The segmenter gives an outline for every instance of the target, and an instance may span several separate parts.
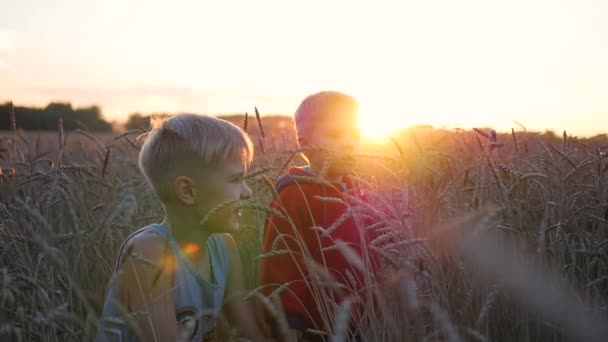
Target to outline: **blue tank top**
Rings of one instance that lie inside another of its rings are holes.
[[[145,231],[153,231],[169,242],[175,259],[175,269],[173,287],[173,296],[177,321],[181,329],[188,322],[195,320],[194,329],[190,337],[190,341],[209,341],[214,338],[216,318],[222,308],[227,284],[230,264],[228,253],[221,237],[217,235],[210,236],[206,243],[211,265],[212,281],[204,280],[180,249],[178,244],[168,230],[160,224],[153,224],[142,228],[133,233],[123,242],[117,259],[113,276],[108,291],[99,326],[97,341],[136,341],[136,336],[124,323],[124,311],[118,301],[112,284],[118,271],[119,265],[125,245],[132,237]]]

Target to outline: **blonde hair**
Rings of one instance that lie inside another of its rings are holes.
[[[253,160],[253,145],[245,132],[235,125],[227,121],[210,116],[185,113],[168,117],[151,119],[151,128],[139,154],[139,165],[140,169],[161,200],[166,200],[169,194],[173,177],[178,176],[178,172],[187,172],[193,168],[212,167],[233,156],[240,156],[246,168]]]
[[[359,114],[359,106],[356,100],[352,96],[336,91],[321,91],[306,97],[300,104],[295,112],[294,119],[298,138],[309,138],[312,131],[324,123],[329,117],[337,117],[343,119],[354,120],[358,120]]]

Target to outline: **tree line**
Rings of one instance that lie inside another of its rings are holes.
[[[59,119],[62,119],[64,128],[69,130],[77,128],[93,132],[108,132],[112,130],[112,125],[102,117],[101,109],[97,106],[93,106],[74,108],[71,103],[63,102],[55,102],[49,103],[45,108],[20,106],[14,106],[10,101],[0,105],[0,130],[10,130],[14,128],[28,130],[57,130]]]
[[[17,106],[10,102],[0,103],[0,131],[4,130],[21,129],[29,131],[52,131],[57,130],[60,117],[62,121],[65,130],[81,129],[91,132],[110,132],[114,129],[121,128],[128,130],[146,130],[150,128],[150,117],[171,115],[171,113],[131,113],[125,121],[119,127],[104,119],[100,106],[91,106],[74,108],[70,102],[52,102],[44,107]],[[279,115],[264,115],[263,121],[273,127],[291,129],[293,125],[290,117]],[[242,127],[247,120],[244,114],[227,114],[218,116]],[[253,133],[258,131],[260,127],[254,122],[248,129]]]

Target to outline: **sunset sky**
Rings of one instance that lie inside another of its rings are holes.
[[[190,111],[202,113],[251,112],[255,105],[264,113],[292,114],[301,98],[320,89],[340,90],[354,94],[362,105],[363,127],[367,134],[385,133],[393,128],[415,124],[456,127],[491,126],[503,131],[512,128],[516,120],[531,130],[553,129],[583,136],[608,131],[608,0],[544,0],[348,1],[228,0],[168,1],[0,0],[0,102],[11,100],[17,104],[43,106],[52,101],[70,101],[76,106],[98,104],[108,120],[123,120],[132,112]]]

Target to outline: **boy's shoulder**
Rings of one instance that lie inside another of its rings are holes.
[[[156,251],[157,250],[166,248],[166,240],[161,235],[156,232],[152,230],[147,229],[143,229],[135,234],[131,236],[131,238],[126,241],[126,246],[128,247],[132,246],[132,248],[150,250]]]
[[[162,260],[166,253],[168,248],[167,241],[163,236],[149,226],[145,226],[137,230],[127,237],[123,243],[120,257],[119,264],[128,257],[135,256],[136,259],[142,259],[154,263]]]
[[[288,173],[284,175],[280,177],[279,177],[275,184],[275,188],[277,192],[278,193],[279,193],[290,185],[295,184],[296,184],[296,180],[293,176]]]
[[[303,192],[309,191],[314,192],[317,190],[321,190],[324,188],[334,188],[334,192],[338,192],[337,194],[333,194],[339,196],[342,191],[353,190],[360,196],[362,193],[359,183],[355,179],[354,174],[346,176],[341,184],[334,183],[324,180],[312,172],[309,167],[291,167],[288,172],[288,173],[278,178],[275,184],[275,188],[278,194],[279,193],[291,185],[297,185],[302,187]]]
[[[236,242],[234,238],[231,234],[227,233],[217,233],[210,236],[210,240],[211,239],[215,238],[217,242],[221,243],[219,244],[220,248],[224,248],[228,253],[235,253],[238,249]]]
[[[322,188],[320,187],[331,185],[331,183],[323,180],[311,171],[310,167],[291,167],[288,172],[279,178],[275,184],[275,190],[279,193],[291,185],[297,185],[307,187],[309,191],[313,188]]]

